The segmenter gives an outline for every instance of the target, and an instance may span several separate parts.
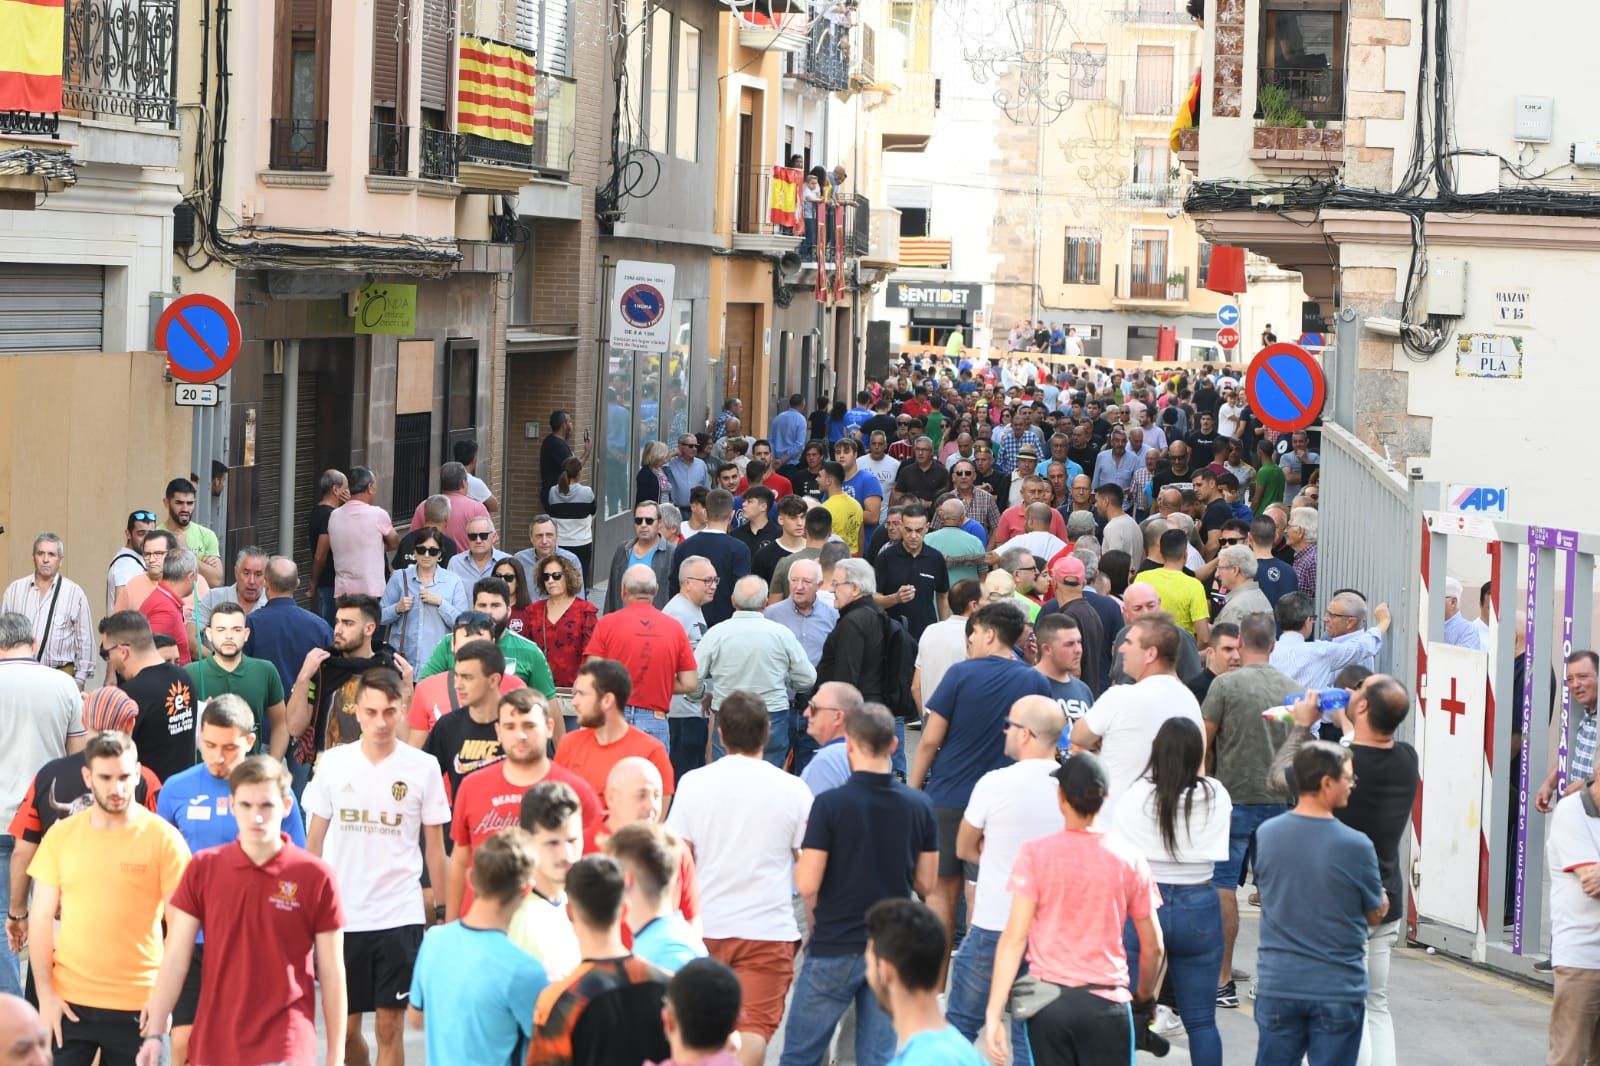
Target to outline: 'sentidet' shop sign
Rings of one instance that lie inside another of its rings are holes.
[[[982,284],[922,284],[911,282],[891,282],[887,295],[887,304],[891,307],[914,309],[933,308],[968,311],[980,309],[982,305]]]

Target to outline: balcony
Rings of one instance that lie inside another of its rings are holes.
[[[1165,305],[1187,301],[1189,294],[1189,270],[1169,271],[1159,263],[1135,263],[1127,266],[1118,263],[1114,269],[1114,303],[1125,305]]]
[[[63,80],[63,113],[93,120],[158,125],[171,129],[177,128],[176,89],[177,65],[176,34],[177,0],[66,0],[64,11]],[[59,137],[59,115],[0,111],[0,133]]]
[[[773,167],[769,165],[735,167],[735,184],[733,246],[736,250],[778,254],[798,250],[802,243],[802,230],[794,230],[772,221],[772,202]]]
[[[851,53],[847,58],[851,64],[850,82],[852,87],[858,89],[868,89],[876,85],[876,46],[875,33],[871,25],[861,24],[851,30]]]
[[[541,72],[536,78],[537,91],[536,95],[534,161],[535,168],[545,173],[565,177],[570,171],[576,136],[576,112],[577,82],[572,78]]]
[[[325,171],[327,167],[327,125],[325,121],[301,119],[281,119],[273,118],[270,127],[270,169],[274,171]]]
[[[807,48],[788,54],[787,74],[797,80],[826,91],[846,91],[850,86],[850,63],[842,46],[847,29],[842,29],[826,19],[816,19],[809,25]]]
[[[1121,10],[1110,10],[1105,14],[1113,21],[1143,26],[1160,26],[1199,30],[1199,25],[1187,14],[1183,0],[1137,0]]]
[[[900,264],[900,210],[890,207],[876,207],[860,213],[868,215],[868,242],[866,251],[861,255],[861,263],[863,267],[882,270],[886,273],[895,270]]]
[[[1267,113],[1276,110],[1292,110],[1310,122],[1343,120],[1343,80],[1342,71],[1333,66],[1284,69],[1269,66],[1258,69],[1258,97],[1257,118],[1270,117]]]
[[[794,12],[780,12],[769,15],[757,8],[736,10],[739,32],[738,39],[741,47],[754,50],[791,53],[807,48],[809,23],[805,14]]]
[[[884,151],[923,151],[931,138],[935,118],[940,102],[941,80],[928,71],[907,71],[900,75],[902,89],[891,96],[888,102],[874,112]]]
[[[1169,182],[1134,181],[1124,184],[1119,191],[1121,200],[1128,205],[1149,210],[1163,210],[1181,203],[1182,198],[1180,186]]]
[[[409,170],[410,126],[397,124],[373,122],[371,126],[369,146],[369,174],[382,176],[405,176]]]
[[[1175,114],[1176,104],[1170,72],[1163,72],[1165,76],[1139,78],[1122,82],[1121,108],[1123,115],[1131,117],[1146,117],[1168,120]]]
[[[1200,144],[1198,127],[1189,127],[1178,130],[1176,146],[1173,155],[1180,165],[1188,169],[1197,176],[1199,175],[1199,158]]]
[[[435,181],[452,182],[456,180],[463,138],[452,131],[425,127],[421,129],[419,168],[419,173],[422,178]]]

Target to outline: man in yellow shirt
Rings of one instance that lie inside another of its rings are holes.
[[[1135,582],[1152,585],[1160,596],[1162,609],[1171,614],[1178,625],[1193,635],[1197,643],[1203,645],[1207,642],[1210,626],[1209,604],[1204,587],[1198,579],[1184,572],[1188,546],[1187,535],[1183,529],[1172,528],[1163,533],[1159,541],[1159,550],[1162,566],[1158,569],[1146,570],[1137,575]]]
[[[833,530],[850,548],[852,555],[859,555],[861,551],[861,535],[864,518],[864,511],[862,505],[843,491],[844,468],[838,461],[827,461],[823,465],[817,481],[824,494],[822,506],[829,511],[833,518]]]
[[[134,800],[141,778],[136,747],[127,733],[103,732],[87,741],[83,774],[92,796],[92,807],[55,823],[40,843],[27,871],[35,883],[28,924],[31,963],[41,1014],[55,1041],[57,1062],[90,1062],[98,1051],[104,1062],[133,1062],[141,1047],[140,1011],[151,997],[162,956],[161,921],[164,905],[177,886],[190,855],[178,830]],[[63,918],[58,929],[54,920],[59,906]]]

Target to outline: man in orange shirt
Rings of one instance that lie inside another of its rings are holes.
[[[93,806],[58,822],[43,838],[27,870],[35,883],[28,928],[31,961],[42,1017],[52,1033],[58,1062],[90,1062],[98,1051],[106,1062],[131,1063],[141,1048],[140,1012],[152,995],[162,955],[160,922],[165,901],[177,887],[189,857],[188,848],[175,828],[134,801],[140,777],[137,749],[128,734],[107,732],[92,738],[85,747],[83,776],[92,794]],[[63,917],[58,929],[55,919],[59,907]]]
[[[639,756],[653,764],[660,773],[663,793],[670,798],[674,789],[674,777],[667,751],[661,741],[628,723],[622,713],[633,688],[628,672],[618,661],[592,658],[580,667],[573,688],[573,702],[580,728],[567,734],[559,744],[555,757],[556,764],[577,774],[599,795],[604,795],[612,768],[626,757]]]

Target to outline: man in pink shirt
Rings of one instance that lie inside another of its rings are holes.
[[[467,496],[467,472],[465,466],[458,462],[449,462],[442,466],[440,472],[440,493],[449,498],[450,512],[443,531],[464,551],[468,546],[467,525],[473,518],[488,517],[488,512],[483,504]],[[419,529],[424,523],[423,502],[418,504],[411,521],[412,530]]]
[[[398,546],[401,539],[385,510],[372,504],[376,494],[376,477],[369,468],[357,467],[351,470],[348,477],[349,499],[332,513],[329,519],[328,535],[335,566],[335,595],[363,594],[381,598],[386,582],[386,555]]]

